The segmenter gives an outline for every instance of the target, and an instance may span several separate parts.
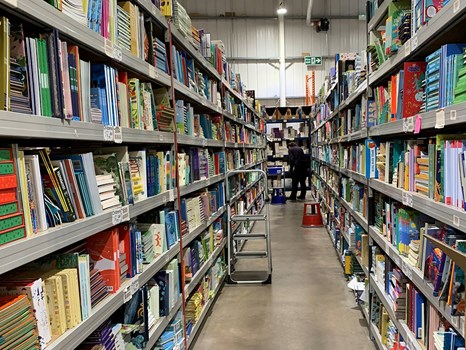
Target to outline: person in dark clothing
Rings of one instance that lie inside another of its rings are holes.
[[[290,171],[292,178],[292,193],[288,199],[293,200],[297,199],[298,184],[300,183],[301,193],[298,199],[305,199],[306,193],[307,162],[302,148],[298,146],[295,142],[290,142],[289,147],[289,154],[288,160],[290,167]]]

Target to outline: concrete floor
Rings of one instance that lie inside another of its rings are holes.
[[[303,207],[303,202],[289,203],[285,206],[271,206],[271,222],[273,262],[273,284],[264,286],[225,285],[202,329],[193,349],[198,350],[264,350],[275,349],[298,350],[335,350],[339,349],[360,350],[374,350],[375,347],[369,338],[365,319],[346,285],[342,268],[338,261],[329,237],[325,229],[304,229],[300,227]]]

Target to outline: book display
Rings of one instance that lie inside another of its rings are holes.
[[[7,331],[1,335],[0,348],[13,348],[20,343],[25,348],[58,349],[165,349],[190,347],[225,281],[226,215],[226,185],[237,198],[239,209],[258,214],[265,203],[265,194],[256,178],[238,175],[230,185],[224,182],[228,170],[261,169],[266,159],[265,120],[259,113],[260,107],[228,63],[223,45],[204,30],[194,28],[186,11],[178,2],[95,0],[84,1],[0,0],[0,53],[3,57],[0,67],[0,136],[3,140],[0,155],[0,323]]]
[[[464,273],[466,258],[464,243],[466,225],[464,153],[466,136],[462,134],[465,118],[462,86],[465,62],[465,45],[458,29],[465,24],[466,5],[461,1],[409,1],[369,0],[368,45],[365,52],[338,54],[319,95],[319,102],[313,107],[312,140],[312,188],[322,207],[324,222],[347,276],[353,276],[352,288],[359,284],[358,302],[369,326],[370,335],[380,350],[407,349],[461,349],[465,347],[464,292]]]

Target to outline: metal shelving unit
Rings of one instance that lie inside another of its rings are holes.
[[[152,145],[174,145],[180,145],[223,149],[233,148],[245,151],[251,149],[265,149],[265,144],[228,143],[224,141],[205,139],[165,132],[143,130],[119,127],[115,128],[97,124],[0,111],[0,138],[13,139],[26,143],[30,141],[44,140],[44,144],[61,142],[82,143],[89,148],[124,145],[133,146],[137,144]],[[225,180],[223,173],[140,201],[132,205],[59,226],[31,237],[0,246],[0,275],[84,239],[113,226],[170,203],[178,202],[178,198],[192,194]],[[0,0],[1,9],[34,24],[39,28],[53,28],[59,30],[60,38],[78,45],[81,50],[89,52],[106,63],[159,86],[172,87],[172,77],[126,50],[118,47],[90,29],[73,20],[43,0]],[[180,253],[190,243],[225,213],[227,207],[222,207],[203,224],[184,237],[150,264],[144,266],[144,271],[123,284],[119,290],[107,297],[93,309],[90,317],[48,344],[47,349],[72,349],[78,346],[125,302],[133,289],[137,290]],[[172,26],[150,0],[131,0],[145,15],[154,19],[166,41],[171,36],[175,44],[191,55],[203,72],[234,94],[235,98],[251,112],[252,118],[247,122],[234,116],[177,81],[173,82],[176,98],[186,100],[192,104],[197,111],[214,115],[221,115],[262,138],[260,127],[262,118],[248,101],[241,96],[194,47],[177,29]],[[150,337],[146,348],[152,348],[169,323],[182,307],[184,301],[181,295],[179,300],[174,306],[167,317],[161,318],[150,330]],[[225,238],[185,290],[191,292],[226,246]],[[241,167],[247,169],[262,165],[263,161],[256,161]],[[216,292],[220,289],[225,279],[223,274]],[[214,301],[209,299],[206,310],[211,308]],[[194,332],[200,332],[200,325]]]

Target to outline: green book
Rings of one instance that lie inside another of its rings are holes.
[[[42,116],[51,117],[52,115],[51,99],[50,92],[50,81],[48,65],[47,54],[47,48],[45,39],[37,39],[37,48],[40,77],[40,93],[42,110],[41,112]]]
[[[428,150],[429,178],[428,182],[429,194],[429,198],[434,199],[435,174],[435,156],[436,152],[434,143],[428,145]]]

